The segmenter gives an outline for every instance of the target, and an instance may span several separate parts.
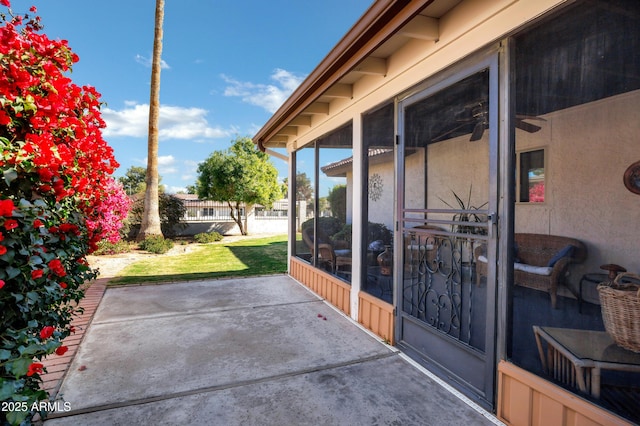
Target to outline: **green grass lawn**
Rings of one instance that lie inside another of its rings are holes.
[[[110,281],[108,285],[116,285],[195,280],[229,277],[262,275],[280,273],[285,273],[287,269],[287,235],[253,238],[249,237],[239,241],[226,243],[224,241],[201,245],[189,253],[168,256],[163,255],[133,263],[120,272],[118,276]]]

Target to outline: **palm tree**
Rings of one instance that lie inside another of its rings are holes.
[[[160,80],[162,45],[163,34],[164,0],[156,0],[154,41],[152,65],[148,133],[148,159],[146,179],[146,187],[144,205],[144,212],[140,229],[136,239],[140,241],[152,235],[162,235],[159,211],[159,201],[158,188],[159,184],[158,171],[158,136],[160,99]]]

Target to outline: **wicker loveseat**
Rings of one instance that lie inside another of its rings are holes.
[[[551,235],[522,233],[517,233],[513,236],[515,241],[514,254],[515,259],[514,270],[514,283],[518,285],[550,293],[552,306],[555,310],[558,286],[563,283],[569,267],[573,263],[581,263],[586,259],[587,253],[585,245],[579,240],[567,237]],[[476,271],[478,282],[487,275],[487,261],[485,255],[486,248],[483,246],[475,248]]]

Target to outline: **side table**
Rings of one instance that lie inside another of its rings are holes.
[[[625,268],[619,265],[615,264],[606,264],[600,266],[600,270],[601,269],[609,272],[607,274],[603,273],[588,273],[583,275],[579,283],[579,287],[578,302],[579,313],[582,313],[583,291],[583,283],[585,282],[593,284],[598,284],[602,282],[613,282],[617,275],[622,272],[626,272]]]
[[[591,284],[595,284],[594,288],[600,283],[608,281],[608,274],[602,273],[588,273],[583,275],[579,282],[578,305],[579,313],[582,313],[582,304],[584,299],[583,296],[584,283]]]
[[[582,330],[548,327],[532,326],[543,370],[556,380],[566,385],[577,388],[584,393],[589,394],[595,398],[600,398],[601,382],[601,371],[610,370],[632,373],[640,373],[640,354],[627,350],[616,345],[612,339],[606,332],[589,330]]]

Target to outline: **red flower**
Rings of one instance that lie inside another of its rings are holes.
[[[4,280],[0,280],[0,289],[1,289],[5,286],[5,282]]]
[[[3,199],[5,200],[0,200],[0,216],[8,217],[12,216],[13,211],[15,207],[12,200],[8,199]]]
[[[11,123],[11,118],[4,110],[0,110],[0,125],[1,125],[5,126]]]
[[[36,269],[31,271],[31,276],[33,280],[38,279],[42,277],[43,275],[43,270],[39,269]]]
[[[61,288],[66,289],[67,287],[67,283],[63,282],[60,282],[59,285]]]
[[[38,170],[38,172],[40,179],[44,182],[51,182],[54,176],[53,172],[47,168],[42,168]]]
[[[0,246],[0,256],[4,255],[7,251],[7,248],[5,246],[1,245]]]
[[[44,226],[43,222],[41,220],[37,219],[35,219],[33,223],[33,225],[36,229],[37,228]]]
[[[44,366],[40,363],[34,362],[28,368],[27,376],[31,376],[34,374],[38,374],[42,372]]]
[[[3,236],[2,232],[0,232],[0,241],[3,241],[4,239],[4,234]]]
[[[18,227],[18,223],[16,220],[12,219],[9,219],[5,220],[4,226],[6,230],[10,230],[14,229]]]
[[[67,223],[62,223],[59,228],[61,232],[68,233],[72,233],[76,235],[80,234],[78,227],[76,225]]]
[[[66,275],[66,272],[60,260],[58,259],[52,259],[48,264],[48,266],[57,276],[62,277]]]
[[[0,4],[7,7],[10,7],[10,3],[9,0],[0,0]]]
[[[55,351],[56,354],[61,356],[62,355],[67,352],[68,348],[67,346],[59,346]]]
[[[40,332],[40,336],[43,340],[48,338],[52,336],[55,329],[53,326],[44,326]]]

